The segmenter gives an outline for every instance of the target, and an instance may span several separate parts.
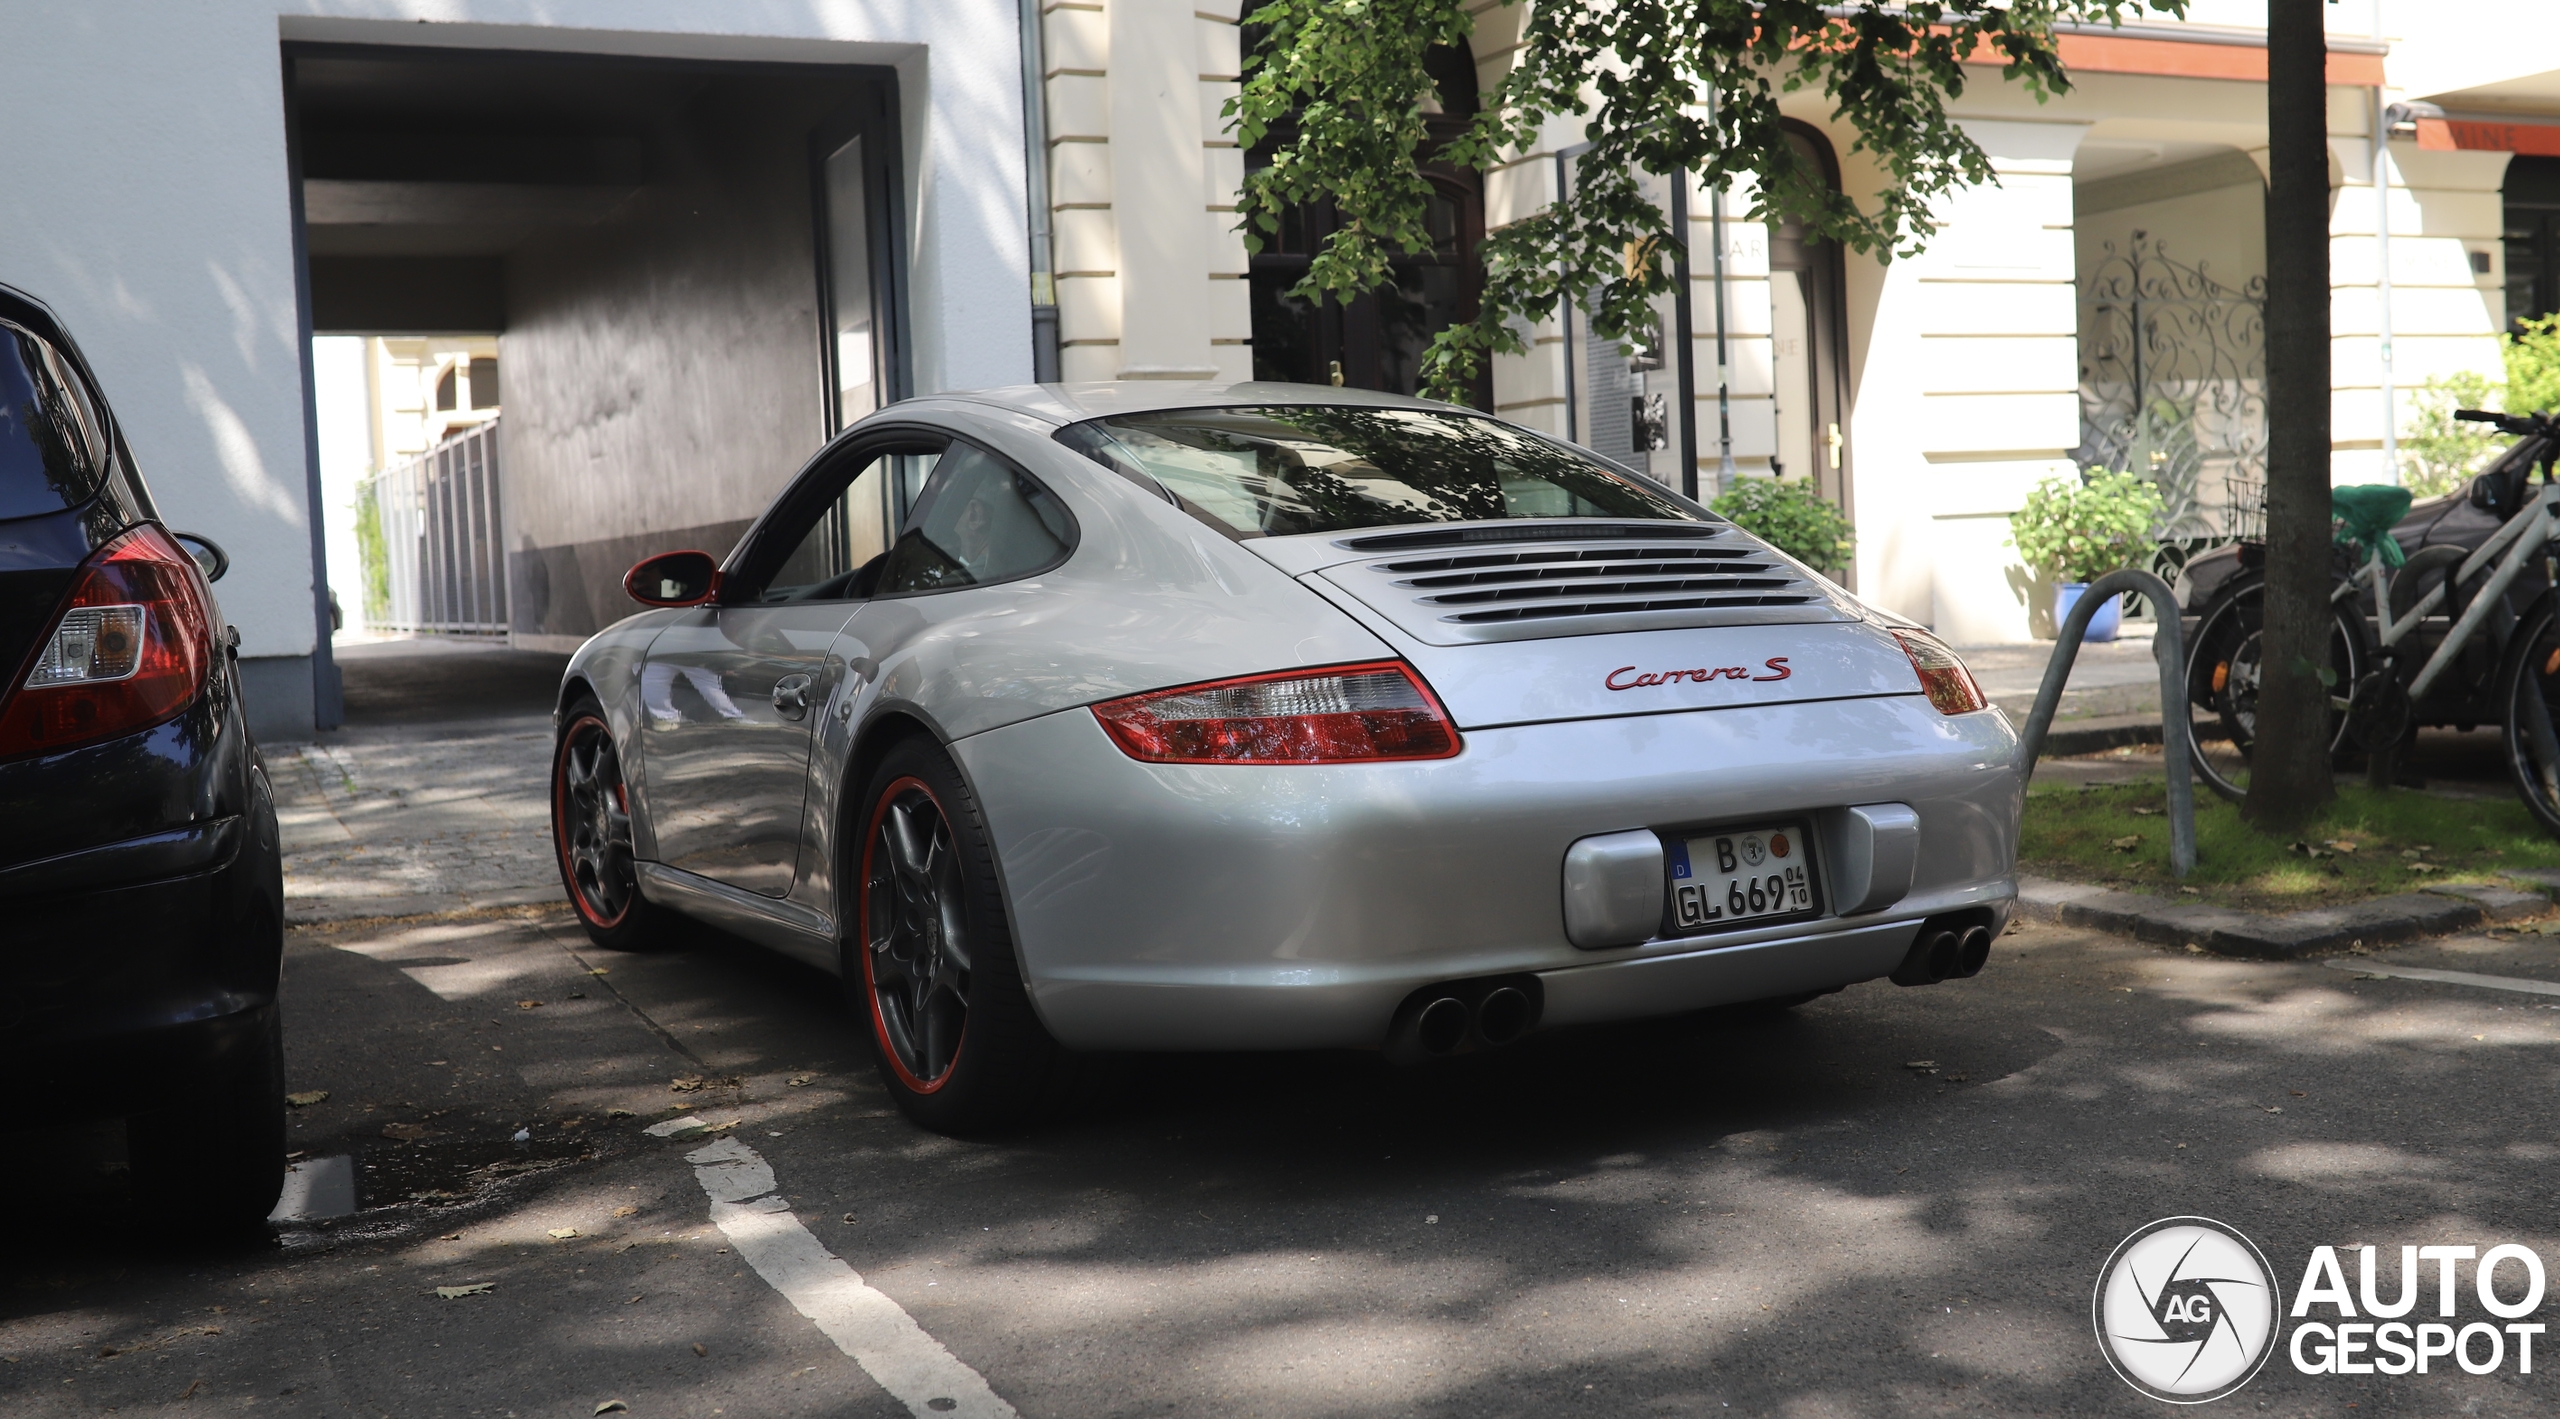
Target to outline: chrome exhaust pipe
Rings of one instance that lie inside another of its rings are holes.
[[[1957,978],[1969,978],[1978,974],[1988,960],[1992,944],[1992,938],[1987,926],[1974,925],[1963,932],[1957,954],[1956,969],[1952,974]]]
[[[1414,1038],[1422,1053],[1435,1057],[1452,1054],[1465,1044],[1470,1022],[1466,1004],[1453,996],[1442,996],[1428,1002],[1416,1016]]]
[[[1928,985],[1977,975],[1988,961],[1994,939],[1990,914],[1976,908],[1923,921],[1906,955],[1889,977],[1897,984],[1908,986]]]
[[[1497,1047],[1509,1044],[1524,1036],[1535,1022],[1537,1009],[1527,994],[1517,987],[1505,985],[1490,990],[1477,1005],[1475,1015],[1477,1036],[1488,1046]]]
[[[1903,961],[1890,975],[1895,983],[1907,986],[1933,985],[1947,979],[1955,970],[1961,951],[1961,940],[1957,933],[1932,923],[1924,923]]]

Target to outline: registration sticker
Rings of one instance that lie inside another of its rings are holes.
[[[1684,933],[1718,929],[1764,918],[1811,913],[1816,905],[1808,844],[1800,825],[1793,823],[1720,830],[1705,834],[1666,836],[1673,924]]]

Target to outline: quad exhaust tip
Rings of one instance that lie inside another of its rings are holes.
[[[1385,1051],[1395,1062],[1410,1063],[1510,1045],[1535,1030],[1542,1011],[1542,988],[1534,977],[1520,976],[1445,983],[1423,988],[1407,998],[1391,1024]]]
[[[1988,911],[1975,910],[1930,918],[1923,923],[1902,963],[1891,974],[1892,981],[1907,986],[1936,984],[1947,980],[1969,978],[1979,973],[1988,960],[1993,939]]]

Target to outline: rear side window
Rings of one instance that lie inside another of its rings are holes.
[[[1064,560],[1074,541],[1074,523],[1056,497],[1028,474],[973,446],[956,442],[940,457],[883,569],[877,594],[930,592],[1017,579],[1044,571]]]
[[[0,321],[0,520],[57,512],[86,502],[98,492],[108,466],[103,428],[78,377],[52,345],[15,325]]]

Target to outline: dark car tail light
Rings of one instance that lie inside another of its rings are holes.
[[[0,706],[0,758],[57,751],[134,732],[168,719],[188,704],[205,682],[215,649],[208,594],[196,564],[158,527],[143,523],[101,548],[81,567],[50,634]]]
[[[1960,658],[1939,639],[1922,631],[1894,630],[1893,634],[1909,659],[1931,704],[1943,714],[1954,715],[1982,710],[1989,702]]]
[[[1460,737],[1438,701],[1410,668],[1399,660],[1252,676],[1151,692],[1093,706],[1094,714],[1115,743],[1133,758],[1162,763],[1287,765],[1434,759],[1457,755]]]

